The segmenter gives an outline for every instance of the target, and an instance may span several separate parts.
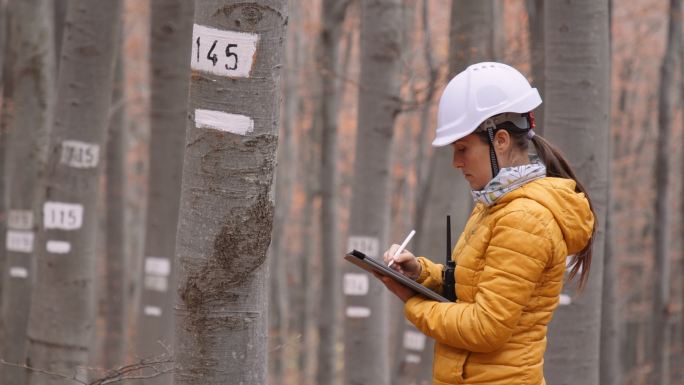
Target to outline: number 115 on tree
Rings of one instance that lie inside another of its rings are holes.
[[[251,72],[259,38],[258,34],[221,30],[195,24],[193,30],[193,43],[191,59],[191,65],[192,69],[228,77],[249,77]]]

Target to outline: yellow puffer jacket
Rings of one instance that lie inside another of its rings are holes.
[[[558,304],[566,266],[566,256],[579,252],[591,237],[594,221],[587,199],[574,191],[575,181],[548,177],[530,182],[500,198],[493,206],[476,205],[451,256],[457,262],[456,279],[457,303],[438,303],[417,295],[407,301],[404,308],[406,317],[422,332],[436,341],[433,368],[434,385],[452,384],[525,385],[545,384],[543,376],[543,357],[546,346],[547,327]],[[420,256],[419,260],[423,269],[418,281],[436,291],[440,291],[442,284],[442,267]]]

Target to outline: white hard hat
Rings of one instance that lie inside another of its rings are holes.
[[[532,88],[524,76],[513,67],[498,62],[484,62],[471,65],[452,79],[443,91],[439,104],[438,115],[438,125],[435,138],[431,145],[438,147],[447,145],[470,134],[488,118],[505,112],[520,113],[527,113],[542,103],[541,98],[536,88]]]

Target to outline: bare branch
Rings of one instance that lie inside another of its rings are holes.
[[[172,358],[165,355],[164,355],[150,359],[143,359],[136,363],[123,366],[109,372],[105,376],[90,382],[86,385],[102,385],[120,382],[125,380],[140,379],[147,379],[156,377],[168,373],[173,372],[175,368],[171,364],[174,362]],[[148,374],[137,373],[150,368],[153,372]]]
[[[22,368],[34,372],[50,376],[57,377],[76,382],[85,385],[89,385],[85,382],[80,380],[74,376],[69,376],[59,373],[45,370],[36,368],[30,367],[24,364],[20,364],[8,362],[3,359],[0,359],[0,364],[13,367]]]

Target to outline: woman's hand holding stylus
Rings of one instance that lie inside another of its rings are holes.
[[[415,256],[410,251],[406,250],[401,251],[398,255],[395,256],[396,251],[401,247],[397,244],[393,244],[383,255],[383,257],[385,264],[389,265],[392,260],[395,262],[391,265],[391,268],[414,280],[419,277],[422,269],[420,264]]]

